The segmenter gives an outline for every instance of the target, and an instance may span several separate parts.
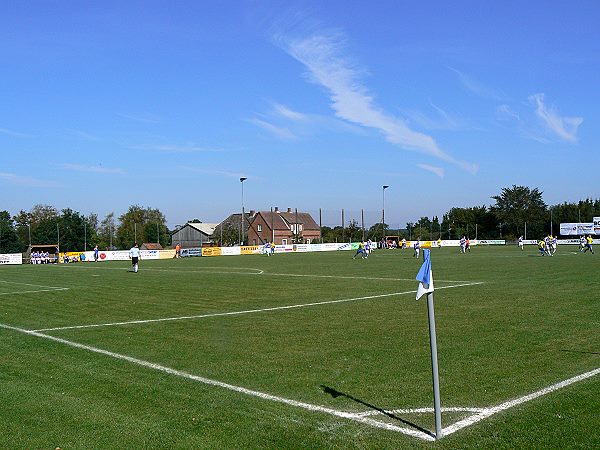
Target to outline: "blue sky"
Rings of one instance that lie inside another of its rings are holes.
[[[386,220],[392,225],[446,212],[450,207],[489,204],[502,187],[517,184],[540,188],[549,204],[598,196],[594,165],[600,149],[600,3],[592,1],[415,2],[403,1],[235,1],[92,2],[58,1],[3,2],[0,11],[0,189],[2,193],[0,208],[15,213],[40,202],[102,216],[112,211],[119,215],[132,203],[162,209],[171,227],[193,217],[213,223],[242,208],[239,177],[244,176],[244,204],[247,209],[291,208],[313,211],[366,210],[375,221],[382,206],[382,185],[390,185],[385,194]]]

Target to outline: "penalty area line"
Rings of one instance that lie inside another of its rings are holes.
[[[199,319],[213,317],[234,316],[274,311],[295,309],[308,307],[368,300],[416,293],[416,289],[411,291],[398,292],[368,296],[308,303],[266,308],[248,310],[214,313],[195,315],[181,316],[153,319],[135,320],[107,323],[67,326],[61,327],[46,328],[31,330],[33,332],[41,332],[65,330],[119,326],[138,324]],[[453,288],[483,284],[483,282],[475,282],[471,283],[437,287],[436,290]]]
[[[427,441],[435,441],[434,435],[376,420],[366,417],[359,413],[340,411],[320,405],[316,405],[270,394],[196,375],[140,359],[68,340],[0,323],[0,328],[6,329],[49,340],[75,348],[103,355],[154,370],[207,385],[214,386],[258,398],[284,404],[314,412],[322,413],[356,422],[385,430],[398,432]]]

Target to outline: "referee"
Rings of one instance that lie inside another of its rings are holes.
[[[131,248],[129,252],[131,259],[132,264],[134,273],[138,273],[138,265],[140,257],[140,250],[137,243],[136,242],[132,248]]]

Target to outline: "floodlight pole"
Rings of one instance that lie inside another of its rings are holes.
[[[385,190],[390,187],[388,186],[390,185],[383,185],[382,188],[382,246],[385,239]]]
[[[239,233],[240,239],[240,245],[243,245],[244,233],[244,217],[245,213],[244,208],[244,195],[243,182],[248,179],[246,178],[248,177],[240,177],[241,189],[241,195],[242,211],[241,218],[240,235]]]
[[[439,383],[439,376],[437,354],[437,348],[435,322],[433,297],[433,293],[427,293],[428,314],[430,338],[431,357],[433,386],[435,421],[435,437],[437,441],[442,437],[441,406]]]

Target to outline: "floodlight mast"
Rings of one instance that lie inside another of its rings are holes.
[[[245,213],[244,208],[244,195],[243,182],[248,179],[246,178],[248,177],[240,177],[241,189],[241,200],[242,206],[241,223],[239,236],[240,240],[240,245],[243,245],[244,234],[244,217]]]

